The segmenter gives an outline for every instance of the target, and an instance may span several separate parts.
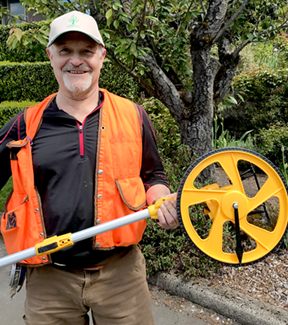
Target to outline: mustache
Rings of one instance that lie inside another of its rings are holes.
[[[84,64],[82,64],[78,66],[73,65],[73,64],[70,63],[66,65],[62,68],[63,73],[64,72],[66,72],[70,70],[83,70],[89,72],[93,71],[92,70],[90,67]]]

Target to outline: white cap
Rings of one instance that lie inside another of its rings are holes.
[[[49,37],[49,41],[47,47],[53,44],[56,39],[63,34],[69,32],[80,32],[86,34],[99,44],[105,47],[105,46],[98,28],[98,26],[94,18],[91,16],[78,11],[73,11],[59,17],[52,21],[51,26]]]

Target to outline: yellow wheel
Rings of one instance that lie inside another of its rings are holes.
[[[287,190],[284,178],[273,164],[259,154],[249,150],[234,148],[214,150],[208,154],[197,159],[188,169],[183,177],[178,190],[177,207],[178,216],[181,227],[197,248],[211,258],[221,262],[234,265],[252,263],[264,257],[280,244],[286,232],[288,218],[287,201]],[[214,179],[201,185],[201,175],[211,167],[216,170]],[[241,257],[236,253],[237,249],[241,249]]]

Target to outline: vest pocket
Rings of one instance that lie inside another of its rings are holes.
[[[24,249],[25,235],[25,220],[27,212],[27,202],[23,196],[23,204],[19,205],[12,209],[6,212],[2,215],[1,226],[1,232],[3,236],[8,254],[12,254]]]
[[[111,150],[113,165],[113,170],[115,179],[119,179],[119,178],[139,176],[141,167],[142,155],[142,140],[137,138],[133,140],[114,139],[110,140]]]
[[[146,195],[144,186],[142,181],[140,177],[138,176],[136,177],[132,177],[120,179],[116,179],[115,181],[121,197],[123,201],[128,208],[133,211],[137,211],[144,207],[146,204]]]

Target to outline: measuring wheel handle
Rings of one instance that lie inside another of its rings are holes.
[[[186,171],[179,186],[177,197],[177,214],[180,225],[184,233],[201,252],[211,258],[226,264],[237,265],[253,263],[264,257],[281,244],[287,230],[288,217],[287,213],[288,209],[287,190],[284,178],[275,166],[263,156],[250,150],[235,148],[227,148],[215,150],[197,159]],[[75,233],[51,237],[36,246],[0,259],[0,267],[20,262],[36,255],[51,254],[77,242],[120,227],[148,218],[157,219],[157,211],[165,200],[174,200],[174,198],[159,198],[154,204],[146,209],[131,214]],[[268,214],[264,203],[272,197],[276,197],[279,203],[279,214],[272,232],[249,222],[248,215],[263,205],[264,211]],[[208,185],[198,186],[198,176],[213,163],[221,166],[230,180],[229,184],[221,186],[215,181]],[[239,171],[238,166],[240,161],[250,164],[252,173],[259,188],[258,192],[253,198],[247,197],[243,184],[243,180],[248,177]],[[208,217],[210,226],[207,237],[200,236],[193,221],[193,206],[202,205],[203,217]],[[227,222],[234,225],[236,241],[235,247],[228,252],[223,250],[223,225]],[[243,233],[253,240],[257,246],[249,251],[245,250],[241,237]],[[267,180],[260,189],[253,165],[257,167],[267,176]]]

